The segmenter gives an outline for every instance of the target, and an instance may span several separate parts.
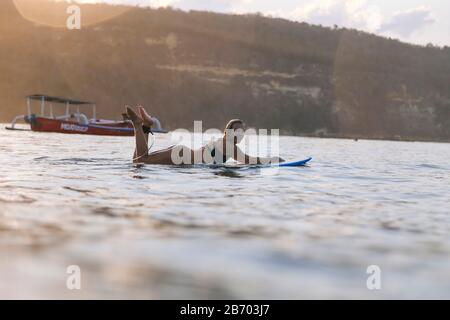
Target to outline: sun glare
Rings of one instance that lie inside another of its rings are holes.
[[[27,20],[39,24],[54,27],[65,27],[68,15],[67,10],[68,7],[73,4],[66,1],[46,0],[13,0],[14,4],[21,15]],[[132,9],[132,7],[128,6],[118,5],[99,8],[99,5],[93,4],[82,4],[83,6],[82,16],[83,22],[83,26],[87,26],[103,22],[116,17]]]

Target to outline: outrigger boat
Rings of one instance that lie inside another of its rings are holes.
[[[27,115],[16,116],[12,122],[11,127],[7,127],[8,130],[27,130],[15,127],[20,120],[30,125],[31,131],[42,132],[53,132],[71,134],[106,135],[109,136],[134,136],[134,131],[131,121],[125,119],[122,121],[96,119],[96,105],[90,102],[75,100],[44,95],[31,95],[27,97]],[[54,103],[58,106],[65,106],[65,114],[61,116],[54,116]],[[153,117],[155,123],[153,132],[158,133],[168,133],[162,129],[159,120]],[[40,101],[40,115],[37,115],[32,112],[32,101]],[[80,112],[81,108],[90,108],[92,109],[92,118],[90,119],[83,113]],[[46,107],[49,102],[48,114],[46,116]],[[75,113],[72,112],[75,107]]]

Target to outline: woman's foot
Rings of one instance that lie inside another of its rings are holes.
[[[143,120],[143,124],[148,127],[152,127],[154,123],[151,116],[148,114],[144,108],[145,107],[139,106],[138,108],[140,115],[141,119]]]
[[[133,123],[133,125],[138,126],[136,125],[142,126],[144,122],[143,119],[139,117],[139,115],[131,108],[132,107],[126,106],[126,111],[127,115],[129,118]]]

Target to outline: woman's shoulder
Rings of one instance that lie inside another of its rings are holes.
[[[217,139],[213,139],[208,142],[204,145],[204,147],[209,149],[213,149],[219,146],[220,146],[223,141],[223,138],[219,138]]]

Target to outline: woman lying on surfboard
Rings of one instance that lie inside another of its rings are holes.
[[[174,146],[161,150],[149,152],[148,143],[148,134],[151,133],[151,128],[154,123],[152,119],[148,114],[143,107],[138,107],[139,115],[131,108],[127,106],[126,111],[129,118],[132,122],[134,127],[136,142],[136,148],[133,159],[133,163],[138,163],[168,165],[179,165],[178,160],[180,158],[198,159],[195,164],[199,163],[214,164],[224,164],[230,157],[244,164],[263,164],[285,162],[282,158],[276,157],[266,158],[256,157],[252,157],[246,154],[237,146],[243,139],[244,125],[243,121],[238,119],[232,120],[226,125],[223,137],[197,150],[193,150],[186,147]],[[194,164],[194,159],[191,163],[182,163],[185,164]]]

